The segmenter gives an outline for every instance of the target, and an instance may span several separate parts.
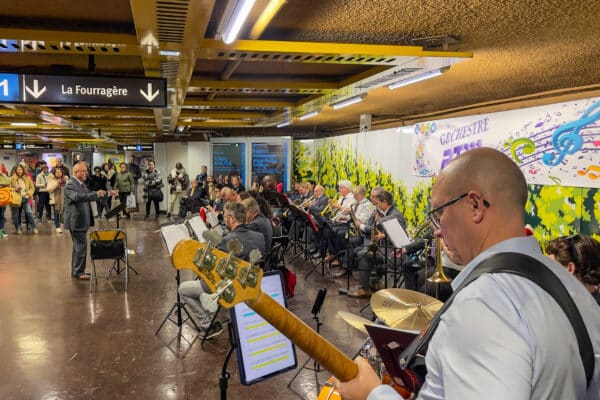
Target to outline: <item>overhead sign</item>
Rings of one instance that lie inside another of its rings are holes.
[[[0,144],[0,149],[15,149],[15,144]]]
[[[147,107],[166,107],[166,80],[161,78],[132,78],[110,77],[15,74],[0,74],[0,102],[54,105],[85,105],[108,106]]]
[[[153,144],[140,144],[136,145],[117,145],[117,149],[120,151],[139,151],[137,152],[146,151],[153,151],[154,149]]]
[[[15,143],[13,148],[17,150],[21,150],[40,149],[53,149],[53,144],[47,143]]]

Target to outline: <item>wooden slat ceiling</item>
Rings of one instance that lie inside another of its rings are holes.
[[[148,109],[46,105],[0,104],[0,142],[52,140],[70,145],[85,142],[110,147],[116,144],[179,140],[203,140],[211,136],[293,135],[297,137],[317,137],[358,130],[359,114],[372,114],[374,127],[398,126],[436,118],[494,111],[600,94],[600,2],[573,2],[557,0],[549,2],[483,2],[472,0],[434,2],[369,0],[292,0],[276,2],[276,12],[265,20],[262,12],[271,4],[270,0],[257,0],[238,40],[229,46],[216,38],[216,31],[228,1],[224,0],[58,0],[50,1],[24,0],[7,2],[0,9],[0,73],[23,73],[167,78],[168,108]],[[442,68],[442,76],[394,90],[387,89],[387,84]],[[366,95],[363,102],[338,110],[331,109],[330,104],[360,94]],[[302,121],[297,117],[314,110],[320,114]],[[13,122],[33,122],[38,126],[14,127]],[[178,51],[178,56],[159,55],[160,50]],[[286,120],[292,125],[280,129],[275,127]]]

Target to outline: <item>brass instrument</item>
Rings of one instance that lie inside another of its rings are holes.
[[[336,200],[337,202],[337,198],[332,198],[334,199],[330,199],[328,203],[320,213],[319,215],[322,217],[327,217],[328,214],[331,210],[331,206]]]
[[[359,228],[356,227],[355,222],[357,219],[352,206],[350,208],[350,214],[351,218],[349,222],[349,229],[347,233],[348,238],[352,238],[361,236]]]
[[[352,203],[348,202],[349,204],[338,209],[335,214],[331,219],[331,221],[332,223],[337,222],[339,218],[345,215],[346,215],[346,210],[351,209],[351,206],[356,203]]]
[[[374,213],[375,217],[374,223],[371,232],[371,240],[369,244],[367,246],[367,251],[368,255],[370,253],[374,256],[376,253],[378,249],[378,239],[376,239],[379,234],[379,229],[377,228],[378,220],[377,216],[379,216],[379,210],[375,209]]]
[[[423,224],[416,228],[412,233],[412,238],[414,239],[418,237],[424,230],[430,226],[430,224],[429,220],[426,220]]]
[[[306,209],[304,209],[309,207],[311,202],[315,199],[315,197],[314,195],[310,197],[301,202],[297,207],[302,210],[306,211]]]
[[[452,281],[452,279],[447,277],[444,272],[443,267],[441,255],[442,250],[441,239],[440,237],[436,237],[436,267],[435,271],[431,277],[427,278],[427,282],[434,283],[436,286],[436,299],[438,296],[439,284],[444,283],[448,283]]]

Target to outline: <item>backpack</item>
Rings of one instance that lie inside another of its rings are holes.
[[[284,268],[283,273],[285,288],[286,298],[290,298],[294,297],[294,293],[296,284],[296,274],[288,268]]]

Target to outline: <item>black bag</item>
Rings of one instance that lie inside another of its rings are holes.
[[[90,244],[91,248],[90,255],[92,259],[118,259],[124,256],[125,249],[123,240],[104,241],[102,240],[91,240]]]
[[[148,199],[160,202],[162,202],[164,198],[164,196],[162,192],[163,191],[158,188],[149,188],[148,195]]]

